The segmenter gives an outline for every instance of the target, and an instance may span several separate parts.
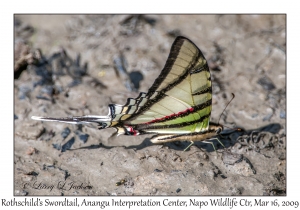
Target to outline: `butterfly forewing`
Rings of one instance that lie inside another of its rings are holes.
[[[123,121],[120,125],[132,126],[137,130],[143,133],[184,133],[204,131],[208,129],[209,121],[211,110],[211,84],[209,68],[205,59],[201,51],[189,39],[182,37],[178,37],[173,44],[165,66],[159,76],[149,90],[147,94],[141,95],[135,99],[130,99],[131,104],[127,103],[120,114]]]

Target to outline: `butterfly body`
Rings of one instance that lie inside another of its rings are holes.
[[[34,120],[55,121],[77,124],[94,124],[100,129],[112,127],[117,130],[117,135],[127,135],[156,134],[150,139],[154,143],[161,143],[175,141],[203,141],[219,134],[223,129],[222,125],[209,122],[212,108],[212,87],[210,74],[207,62],[199,48],[191,41],[181,36],[176,38],[173,44],[167,61],[163,69],[158,77],[147,93],[140,93],[137,98],[128,98],[126,105],[109,104],[109,112],[107,116],[90,115],[88,116],[64,118],[32,117]]]

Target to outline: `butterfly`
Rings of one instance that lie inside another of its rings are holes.
[[[150,140],[153,143],[163,143],[177,141],[190,141],[191,143],[185,150],[189,148],[195,141],[202,141],[214,145],[210,142],[205,141],[215,136],[219,135],[223,128],[222,124],[209,122],[212,109],[212,87],[211,76],[207,62],[201,51],[192,41],[187,38],[182,36],[178,36],[172,45],[169,56],[163,69],[158,77],[149,89],[147,93],[141,92],[137,98],[128,98],[125,105],[112,104],[108,104],[109,112],[107,116],[89,115],[85,116],[61,118],[45,117],[39,117],[33,116],[32,119],[46,121],[55,121],[76,124],[95,124],[99,129],[112,128],[116,128],[116,135],[131,135],[154,134]]]

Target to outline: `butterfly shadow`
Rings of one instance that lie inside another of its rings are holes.
[[[254,132],[258,133],[263,132],[268,132],[274,134],[278,133],[282,127],[279,123],[274,123],[255,129],[246,130],[241,127],[241,131],[233,130],[224,130],[218,138],[226,148],[234,146],[239,140],[239,136],[247,135],[251,136]],[[89,149],[96,149],[101,148],[110,149],[120,147],[127,149],[141,150],[154,145],[159,145],[157,144],[153,144],[150,140],[150,138],[145,138],[141,143],[137,145],[127,146],[106,146],[101,143],[96,145],[92,145],[75,149],[70,149],[68,150]],[[206,143],[199,141],[195,141],[193,145],[205,150],[208,152],[213,152],[219,149],[224,149],[218,140],[215,139],[206,141],[210,143]],[[190,141],[175,141],[177,142],[172,142],[161,144],[163,147],[167,147],[173,150],[182,151],[190,145]],[[214,146],[213,148],[212,143]]]
[[[200,141],[195,141],[193,145],[198,147],[199,148],[203,149],[208,152],[215,152],[215,150],[223,149],[227,149],[235,145],[240,139],[239,137],[246,135],[249,136],[254,142],[254,138],[253,134],[265,133],[276,134],[281,130],[282,126],[278,123],[273,123],[259,128],[246,130],[246,129],[241,128],[240,130],[225,130],[220,134],[222,135],[217,136],[218,139],[215,138],[211,140],[207,140],[206,142]],[[164,144],[164,146],[166,146],[171,149],[176,150],[182,151],[187,148],[190,144],[190,142],[188,141],[176,141],[178,142],[173,142]],[[149,143],[141,144],[141,146],[144,145],[153,145],[151,142]],[[145,139],[144,142],[149,140],[150,139]]]

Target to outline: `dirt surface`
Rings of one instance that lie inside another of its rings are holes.
[[[146,15],[142,16],[120,15],[15,15],[15,58],[14,107],[15,128],[14,159],[14,195],[286,195],[286,20],[284,15]],[[202,51],[209,63],[212,75],[213,87],[213,102],[212,121],[217,122],[233,92],[236,96],[222,116],[220,122],[226,126],[243,128],[243,131],[227,132],[221,137],[225,150],[217,141],[213,141],[217,149],[216,153],[210,144],[196,143],[188,151],[182,152],[189,142],[179,142],[162,145],[153,145],[147,135],[134,137],[128,136],[110,137],[114,129],[100,130],[61,123],[43,122],[31,120],[31,116],[46,116],[59,117],[88,115],[107,115],[109,103],[125,104],[127,97],[137,97],[139,92],[146,92],[160,72],[164,65],[174,38],[179,35],[186,36],[194,42]]]

